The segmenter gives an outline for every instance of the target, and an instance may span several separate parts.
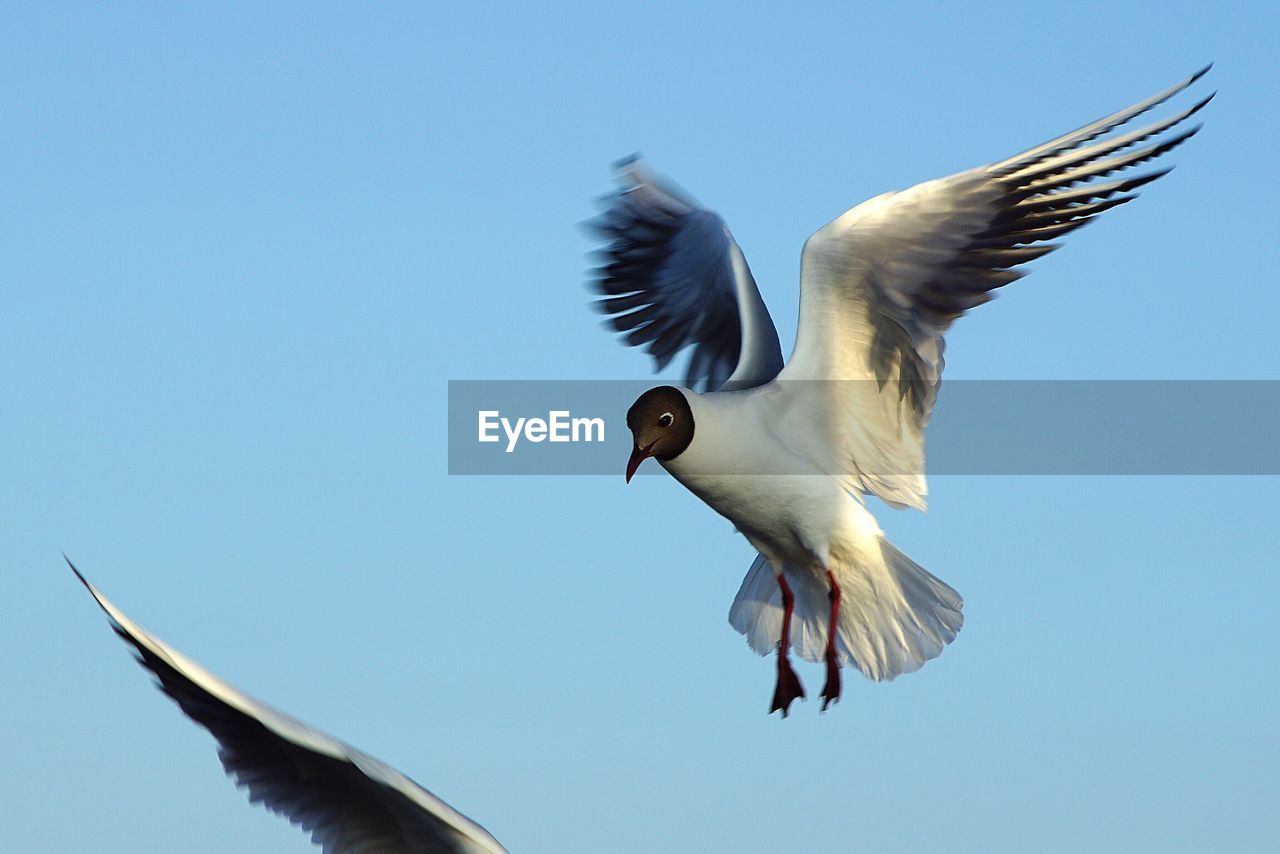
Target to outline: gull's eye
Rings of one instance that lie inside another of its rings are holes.
[[[674,416],[668,412],[661,415],[658,420],[659,425],[663,427],[667,427],[671,426],[674,420]]]

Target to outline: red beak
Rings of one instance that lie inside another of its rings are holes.
[[[642,448],[638,446],[634,447],[627,464],[626,475],[626,482],[629,483],[638,468],[643,461],[651,455],[651,451],[657,440]]]

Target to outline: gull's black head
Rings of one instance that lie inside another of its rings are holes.
[[[663,386],[648,390],[637,399],[627,412],[627,425],[633,434],[634,448],[628,463],[626,477],[628,483],[642,461],[651,456],[663,461],[670,461],[678,456],[691,444],[695,427],[693,414],[685,394],[675,387]]]

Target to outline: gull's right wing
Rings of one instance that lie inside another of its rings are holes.
[[[680,350],[693,347],[684,382],[691,388],[706,390],[751,388],[768,382],[780,372],[783,364],[777,332],[741,251],[721,217],[701,207],[676,187],[652,174],[638,157],[633,157],[618,164],[619,191],[608,199],[606,210],[588,225],[609,243],[599,252],[604,264],[595,271],[594,287],[606,297],[594,303],[630,346],[645,346],[661,371]]]

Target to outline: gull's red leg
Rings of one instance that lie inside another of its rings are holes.
[[[826,571],[829,582],[829,594],[830,610],[828,628],[828,636],[825,653],[826,679],[821,695],[823,701],[821,710],[825,711],[831,702],[838,702],[841,692],[840,664],[836,652],[836,642],[838,627],[838,618],[841,595],[840,588],[832,572]]]
[[[790,625],[794,608],[794,599],[792,591],[784,576],[780,573],[775,575],[781,591],[784,609],[783,621],[780,637],[777,664],[777,679],[770,713],[781,710],[783,718],[787,716],[789,705],[796,699],[805,697],[802,686],[789,661],[789,637]]]

